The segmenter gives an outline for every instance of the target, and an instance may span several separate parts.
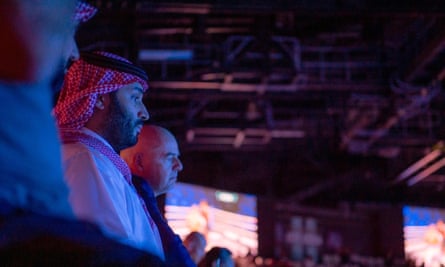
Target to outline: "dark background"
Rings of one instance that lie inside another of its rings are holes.
[[[401,227],[400,207],[406,204],[424,206],[444,207],[444,177],[443,163],[416,182],[412,177],[442,159],[444,126],[445,1],[369,1],[365,0],[233,1],[101,1],[89,1],[101,10],[94,18],[79,29],[77,38],[83,50],[101,49],[117,53],[130,59],[145,68],[150,78],[150,89],[144,101],[151,115],[150,122],[166,126],[178,137],[184,169],[179,178],[184,182],[257,195],[262,203],[275,209],[281,205],[300,206],[334,210],[342,213],[345,206],[357,211],[357,207],[378,207],[396,217],[389,223],[373,210],[369,220],[377,234],[368,236],[386,236],[381,224]],[[421,163],[417,171],[405,179],[397,179],[409,166],[434,150],[441,152],[435,161]],[[156,50],[148,58],[142,59],[138,54],[145,49]],[[184,51],[194,56],[178,58]],[[372,244],[383,243],[376,238]],[[273,222],[264,222],[272,228]]]

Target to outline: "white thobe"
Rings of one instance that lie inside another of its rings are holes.
[[[126,180],[110,159],[98,151],[81,143],[77,142],[62,145],[63,163],[66,182],[70,190],[69,201],[76,216],[81,219],[95,223],[103,230],[105,234],[125,244],[147,251],[164,259],[162,244],[157,228],[153,221],[145,211],[135,190]],[[101,140],[107,146],[111,147],[103,138],[92,131],[83,127],[82,132]]]

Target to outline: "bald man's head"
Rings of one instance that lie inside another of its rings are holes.
[[[145,125],[140,134],[136,145],[127,149],[121,151],[122,158],[126,161],[130,168],[133,175],[136,175],[142,178],[150,184],[156,196],[164,193],[174,186],[177,179],[178,173],[182,170],[183,166],[179,158],[180,153],[177,142],[173,134],[166,129],[155,125]]]

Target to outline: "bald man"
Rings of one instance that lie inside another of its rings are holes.
[[[180,154],[177,142],[173,134],[166,129],[158,126],[150,125],[145,125],[142,130],[139,137],[138,143],[134,146],[122,151],[121,155],[128,164],[133,175],[140,177],[150,185],[156,197],[166,192],[173,187],[177,179],[178,173],[184,168],[179,158]]]
[[[180,154],[177,142],[172,133],[166,129],[155,125],[144,125],[141,131],[136,145],[121,151],[121,157],[127,162],[132,174],[132,180],[139,194],[143,199],[146,204],[148,210],[158,227],[161,237],[167,265],[170,266],[196,266],[182,243],[180,237],[173,232],[162,216],[157,206],[156,197],[165,193],[174,186],[177,179],[178,174],[183,168],[182,162],[179,158]]]

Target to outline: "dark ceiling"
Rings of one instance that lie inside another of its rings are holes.
[[[444,148],[441,142],[445,132],[444,91],[445,63],[445,1],[381,1],[353,0],[239,1],[106,1],[91,1],[100,11],[96,17],[79,29],[78,40],[82,50],[101,49],[120,54],[143,66],[149,74],[151,88],[145,100],[153,122],[170,128],[178,138],[185,167],[179,178],[185,182],[249,193],[282,201],[333,207],[341,202],[399,203],[440,206],[445,198]],[[423,156],[429,156],[414,166]]]

